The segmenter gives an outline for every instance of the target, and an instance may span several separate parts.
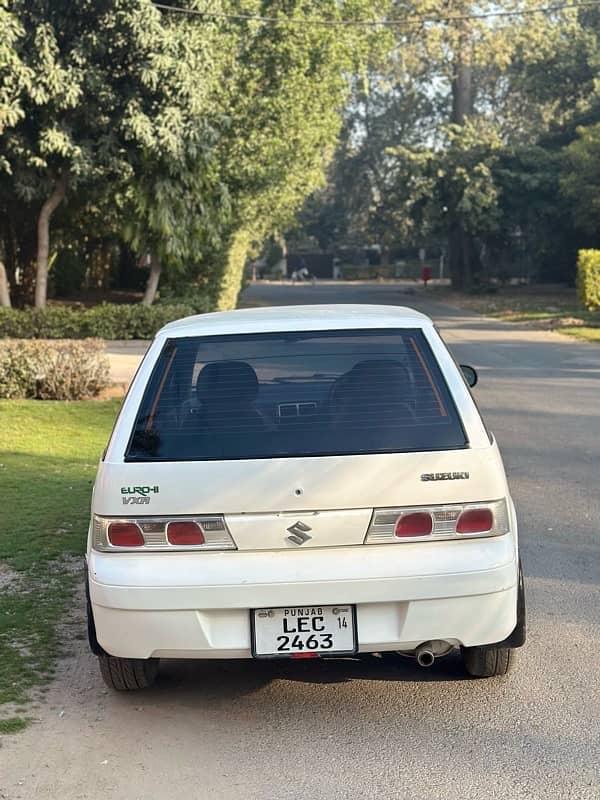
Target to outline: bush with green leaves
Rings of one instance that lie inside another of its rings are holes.
[[[158,305],[161,307],[172,305],[183,305],[192,308],[195,314],[210,312],[213,308],[214,302],[210,295],[208,288],[194,283],[186,282],[180,284],[178,283],[161,287]]]
[[[104,344],[101,340],[88,339],[81,341],[34,341],[6,340],[0,341],[0,399],[80,400],[95,397],[110,384],[109,363],[104,352]]]
[[[27,308],[23,310],[0,308],[0,337],[27,339],[81,339],[90,337],[105,339],[151,339],[159,329],[170,321],[195,314],[195,310],[190,304],[146,306],[139,304],[126,305],[110,304],[103,304],[90,309],[62,306],[51,306],[40,309]]]
[[[577,271],[577,286],[578,296],[581,303],[588,311],[596,311],[600,309],[600,250],[590,249],[580,250],[578,254]]]

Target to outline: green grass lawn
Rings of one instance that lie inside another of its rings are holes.
[[[81,573],[82,557],[85,550],[91,490],[98,460],[106,444],[119,404],[118,400],[97,402],[0,401],[0,733],[18,730],[23,720],[2,713],[2,704],[23,705],[31,697],[33,689],[50,677],[61,648],[58,626],[66,617]]]

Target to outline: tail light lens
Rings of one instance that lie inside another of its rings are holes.
[[[375,509],[365,540],[365,544],[381,544],[402,541],[425,541],[480,537],[498,536],[507,533],[510,529],[507,502],[503,499],[489,502],[389,509]]]
[[[456,533],[461,534],[486,533],[492,530],[494,523],[494,517],[492,511],[488,508],[474,508],[464,510],[458,519],[456,527]]]
[[[174,518],[156,517],[148,517],[133,519],[112,519],[93,515],[92,536],[94,549],[103,552],[123,552],[133,548],[154,551],[166,552],[181,550],[235,550],[236,546],[222,516]]]
[[[396,523],[395,532],[395,536],[399,538],[408,537],[412,537],[427,536],[431,534],[433,529],[433,520],[431,514],[426,512],[414,512],[402,515]]]
[[[205,539],[203,534],[202,529],[198,523],[193,521],[174,521],[167,524],[166,530],[168,542],[173,545],[201,545],[205,543]]]
[[[107,534],[109,543],[113,546],[118,547],[139,547],[144,545],[144,537],[141,530],[136,523],[130,522],[111,522],[108,526]]]

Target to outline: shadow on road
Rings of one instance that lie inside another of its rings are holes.
[[[422,669],[411,659],[390,654],[385,656],[365,655],[357,658],[335,659],[239,661],[162,661],[160,674],[156,689],[151,691],[160,694],[163,690],[176,689],[179,693],[188,691],[205,699],[231,699],[250,694],[276,680],[280,680],[308,684],[343,684],[355,681],[363,681],[405,683],[451,683],[468,680],[457,652],[438,660],[430,669]]]

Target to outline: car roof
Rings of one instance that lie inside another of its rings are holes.
[[[411,308],[399,306],[356,304],[332,304],[328,305],[305,305],[255,308],[195,315],[171,322],[159,331],[159,335],[168,338],[190,336],[222,335],[242,333],[377,328],[421,328],[433,325],[429,317]]]

